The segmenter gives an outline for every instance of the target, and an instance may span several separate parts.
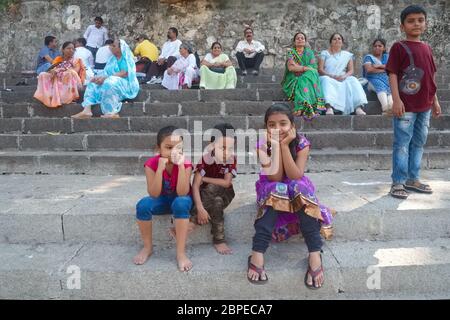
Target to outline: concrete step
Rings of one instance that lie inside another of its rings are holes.
[[[163,126],[173,125],[191,132],[212,129],[215,124],[226,121],[232,124],[236,130],[264,129],[264,116],[228,115],[204,115],[202,116],[173,116],[164,118],[143,116],[133,117],[123,117],[116,119],[95,118],[79,120],[68,118],[0,118],[0,133],[34,133],[55,132],[64,133],[99,132],[150,132],[157,133]],[[392,129],[392,117],[377,115],[375,116],[338,116],[334,117],[322,116],[310,121],[297,117],[296,126],[301,132],[318,131],[374,131],[388,129]],[[431,119],[431,129],[442,130],[450,129],[450,115],[445,115],[438,119]]]
[[[9,150],[26,151],[35,150],[58,151],[103,151],[152,150],[156,144],[156,133],[132,133],[123,132],[119,133],[89,133],[55,134],[51,133],[41,134],[22,134],[18,133],[0,134],[0,150]],[[368,131],[311,131],[303,133],[311,141],[313,148],[317,150],[322,149],[346,150],[351,149],[392,149],[392,131],[388,130]],[[191,129],[191,134],[185,136],[184,149],[189,151],[201,152],[211,137],[199,131],[194,133]],[[264,135],[264,130],[249,130],[244,133],[238,133],[237,137],[242,146],[240,151],[249,151],[254,152],[256,145],[256,141]],[[431,148],[444,148],[450,146],[450,129],[440,131],[429,131],[426,147]],[[165,123],[174,123],[169,121]]]
[[[135,244],[141,242],[135,219],[135,205],[146,193],[145,176],[121,176],[104,177],[96,176],[30,176],[10,175],[0,177],[0,197],[2,204],[0,211],[0,242],[22,244],[78,242],[92,243]],[[334,221],[335,238],[331,242],[363,240],[428,239],[450,237],[450,221],[448,217],[450,202],[448,191],[450,187],[450,170],[424,170],[422,176],[424,181],[429,182],[434,191],[433,195],[411,194],[407,201],[401,201],[388,196],[391,182],[388,171],[370,172],[312,173],[307,175],[315,185],[320,202],[334,208],[339,212]],[[225,214],[226,238],[235,243],[250,243],[254,233],[253,224],[256,211],[255,183],[257,175],[239,175],[234,181],[236,197],[227,209]],[[174,245],[167,231],[170,226],[170,215],[154,217],[153,239],[156,246]],[[203,226],[196,229],[189,237],[189,244],[211,244],[210,226]],[[299,241],[298,237],[294,237],[292,241]]]
[[[100,151],[96,152],[84,151],[69,152],[65,151],[49,151],[35,150],[33,151],[0,151],[0,174],[48,174],[65,175],[69,174],[84,175],[141,175],[144,163],[153,153],[149,151]],[[361,150],[312,150],[309,158],[308,167],[308,172],[317,172],[355,170],[369,171],[378,170],[390,170],[392,161],[391,150],[359,149]],[[425,149],[422,164],[423,169],[445,169],[450,168],[450,148],[441,148],[439,149]],[[254,152],[238,155],[239,167],[239,173],[256,173],[260,171]],[[199,158],[199,154],[189,157],[195,164]]]
[[[258,299],[334,299],[363,299],[370,296],[399,298],[413,296],[423,299],[430,297],[450,298],[450,239],[437,239],[433,241],[427,240],[335,243],[329,244],[324,248],[323,261],[326,279],[323,287],[317,291],[308,290],[302,282],[307,266],[307,253],[304,245],[290,244],[271,246],[266,254],[265,266],[270,280],[265,286],[251,285],[246,279],[247,259],[251,246],[233,244],[234,254],[230,256],[219,256],[210,245],[190,247],[188,253],[195,267],[187,275],[177,271],[174,248],[158,248],[145,266],[134,266],[131,261],[139,247],[135,246],[92,245],[88,244],[27,246],[23,245],[0,245],[0,299],[146,299],[155,300],[166,299],[183,300],[189,297],[196,300],[225,299],[237,300]],[[74,289],[74,270],[79,272],[79,289]]]
[[[196,101],[225,101],[229,100],[236,101],[283,101],[287,99],[280,87],[273,87],[271,88],[254,88],[248,89],[242,88],[226,90],[199,90],[195,89],[185,90],[176,90],[172,91],[160,89],[144,89],[140,90],[139,94],[134,100],[140,102],[173,102]],[[27,87],[16,87],[13,92],[4,91],[0,91],[0,102],[5,103],[23,103],[36,101],[33,97],[35,89]],[[440,89],[437,94],[440,100],[445,101],[450,101],[450,90]],[[376,101],[375,94],[369,94],[370,101]]]

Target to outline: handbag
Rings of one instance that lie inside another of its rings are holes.
[[[214,72],[223,74],[224,72],[225,74],[225,68],[221,67],[210,67],[209,69]]]
[[[400,81],[399,86],[401,92],[407,95],[415,95],[420,91],[421,87],[421,82],[424,75],[424,71],[416,66],[415,65],[413,56],[411,51],[409,47],[403,42],[399,42],[406,51],[409,57],[410,65],[403,71],[404,73]]]

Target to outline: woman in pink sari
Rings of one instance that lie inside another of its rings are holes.
[[[54,59],[52,65],[47,72],[41,73],[38,78],[38,85],[34,97],[44,104],[46,106],[50,108],[55,108],[65,104],[69,104],[79,99],[79,93],[78,89],[83,85],[85,79],[86,69],[81,59],[73,59],[75,48],[72,42],[67,42],[63,44],[62,51],[62,58],[61,56]]]

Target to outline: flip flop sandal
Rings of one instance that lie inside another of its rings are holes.
[[[400,184],[395,184],[397,185],[392,185],[390,192],[390,195],[395,198],[404,200],[408,198],[408,194],[404,186]]]
[[[254,280],[249,277],[247,272],[247,280],[253,284],[259,285],[263,285],[267,283],[269,279],[268,278],[266,273],[265,276],[265,280],[263,280],[261,279],[263,271],[265,273],[264,265],[262,268],[259,268],[252,263],[251,262],[251,257],[253,256],[249,256],[248,259],[248,271],[251,270],[255,271],[259,275],[258,280]]]
[[[325,281],[323,282],[321,287],[316,287],[316,283],[315,278],[322,273],[323,275],[324,271],[322,261],[322,256],[320,256],[321,260],[321,266],[317,269],[314,272],[309,265],[309,261],[308,264],[308,269],[305,275],[304,279],[304,283],[307,288],[313,290],[317,290],[324,286]],[[310,275],[312,279],[312,285],[308,284],[307,279],[308,279],[308,275]]]
[[[416,181],[411,184],[407,183],[404,185],[405,189],[417,192],[419,193],[432,194],[433,192],[430,186],[426,184],[421,183],[418,181]]]

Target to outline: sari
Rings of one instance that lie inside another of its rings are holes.
[[[230,66],[225,69],[224,73],[218,73],[213,71],[209,68],[204,65],[202,65],[200,69],[200,89],[235,89],[237,82],[237,75],[234,67]],[[223,63],[229,60],[229,57],[223,53],[218,56],[214,58],[209,52],[204,58],[206,62],[213,63]]]
[[[52,70],[47,72],[42,72],[38,77],[38,84],[34,97],[41,102],[47,107],[54,108],[61,106],[65,104],[69,104],[79,99],[79,87],[82,87],[85,80],[86,72],[86,68],[82,60],[72,58],[68,60],[63,60],[62,56],[59,56],[53,60],[52,66]]]
[[[103,72],[103,76],[107,77],[103,84],[99,85],[92,82],[88,85],[84,96],[83,107],[91,106],[99,103],[103,114],[115,114],[120,112],[122,105],[122,101],[128,99],[133,99],[139,94],[139,83],[136,74],[136,68],[132,53],[128,45],[124,40],[120,40],[120,44],[122,56],[120,60],[114,55],[110,57]],[[127,71],[127,77],[124,78],[113,75],[121,71]]]
[[[294,114],[298,116],[303,116],[304,119],[310,120],[319,115],[321,111],[325,111],[326,109],[319,77],[317,61],[313,50],[309,48],[305,48],[303,54],[300,55],[297,50],[294,48],[287,53],[287,60],[285,68],[285,72],[283,80],[281,84],[284,92],[286,94],[289,101],[294,101]],[[313,68],[315,70],[308,70],[303,73],[297,73],[289,71],[288,64],[290,60],[301,66]]]

